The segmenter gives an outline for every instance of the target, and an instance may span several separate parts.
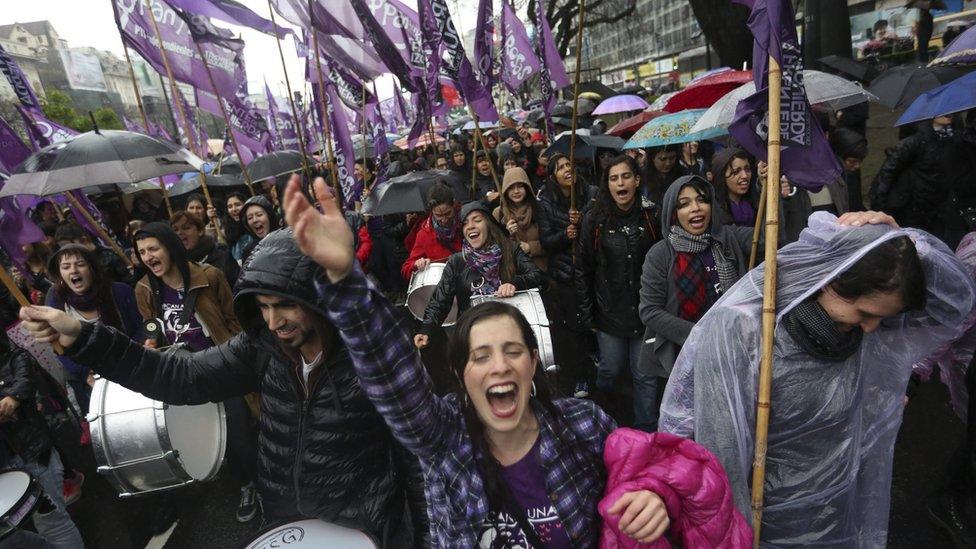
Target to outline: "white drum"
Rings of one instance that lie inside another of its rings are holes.
[[[543,367],[556,365],[551,335],[549,328],[549,321],[541,295],[536,288],[524,291],[520,291],[510,298],[500,298],[492,295],[484,296],[472,296],[471,301],[472,306],[488,301],[499,301],[517,307],[533,328],[539,347],[540,362]]]
[[[346,549],[377,549],[378,547],[365,533],[316,519],[308,519],[289,523],[274,528],[262,534],[256,539],[246,546],[246,549],[323,549],[327,548]]]
[[[423,321],[428,302],[441,279],[446,266],[446,263],[431,263],[428,267],[420,271],[415,271],[412,276],[408,288],[407,307],[417,320]],[[442,324],[444,326],[450,326],[455,325],[458,311],[456,298],[450,311]]]
[[[0,473],[0,540],[12,532],[31,514],[43,495],[42,489],[38,481],[25,471],[17,470],[11,470]]]
[[[222,403],[210,403],[193,406],[175,406],[156,401],[105,379],[97,379],[93,389],[88,419],[99,473],[105,475],[123,497],[138,495],[177,488],[194,482],[208,480],[216,476],[223,460],[226,442],[225,412]]]

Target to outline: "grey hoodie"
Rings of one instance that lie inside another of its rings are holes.
[[[668,377],[683,344],[695,323],[678,317],[679,306],[675,281],[672,273],[676,254],[668,239],[681,189],[694,180],[703,181],[709,190],[709,200],[713,200],[714,194],[711,185],[699,176],[683,176],[675,181],[667,190],[661,204],[661,219],[662,240],[654,244],[647,254],[643,266],[641,280],[639,316],[646,327],[640,360],[645,366],[653,369],[655,374],[661,377]],[[740,279],[746,273],[752,237],[752,229],[723,224],[719,221],[721,214],[717,208],[712,207],[710,232],[721,245],[727,257],[734,258]]]

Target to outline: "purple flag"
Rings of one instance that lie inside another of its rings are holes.
[[[369,0],[368,5],[377,21],[408,65],[411,72],[411,78],[421,77],[427,64],[423,47],[423,36],[420,25],[418,13],[398,0]]]
[[[394,97],[396,109],[395,113],[401,126],[406,126],[411,121],[407,110],[406,102],[403,96],[402,91],[399,85],[395,83],[394,88]]]
[[[304,35],[300,37],[297,33],[292,35],[296,52],[299,58],[309,58],[309,47],[307,43],[308,39]]]
[[[206,142],[201,140],[202,138],[197,131],[196,118],[193,110],[186,99],[181,89],[177,85],[175,97],[169,97],[172,104],[173,113],[180,118],[180,122],[177,126],[177,132],[181,140],[181,144],[189,150],[194,151],[206,158]],[[185,134],[189,127],[189,135]]]
[[[335,83],[339,97],[346,105],[355,110],[360,109],[365,96],[365,103],[372,103],[376,101],[375,95],[371,94],[362,82],[353,74],[343,68],[333,59],[328,62],[322,61],[323,79],[330,80]],[[310,66],[316,62],[310,57],[307,61],[307,75],[316,75],[317,67]],[[309,78],[309,82],[317,83],[317,77]]]
[[[276,30],[272,22],[262,17],[245,6],[234,0],[164,0],[173,7],[181,9],[191,13],[220,20],[231,24],[248,27],[262,32],[284,38],[292,30],[278,26]]]
[[[0,168],[8,173],[12,173],[14,169],[30,156],[31,152],[29,147],[24,144],[10,125],[2,118],[0,118]]]
[[[442,62],[442,40],[438,22],[433,13],[430,0],[418,0],[418,15],[422,36],[422,48],[424,52],[424,69],[418,80],[418,91],[412,101],[423,103],[425,112],[429,114],[432,109],[442,106],[443,100],[440,90],[439,78]],[[424,122],[415,118],[411,134],[416,134],[412,141],[418,136]],[[402,97],[398,96],[399,106],[403,108]],[[404,125],[407,120],[404,107]]]
[[[154,14],[164,43],[166,57],[176,79],[200,89],[226,97],[231,96],[236,92],[241,82],[246,81],[242,55],[243,43],[223,41],[225,45],[236,45],[237,49],[230,49],[213,42],[199,42],[212,72],[216,91],[211,85],[203,63],[198,54],[189,26],[175,11],[160,0],[153,0],[155,9],[147,13],[145,2],[127,2],[123,0],[112,0],[117,24],[124,43],[135,50],[161,74],[167,74],[150,17]]]
[[[281,143],[281,135],[278,123],[278,108],[276,99],[273,96],[265,80],[265,93],[268,104],[268,123],[270,135],[270,139],[273,145],[276,149],[280,149],[284,148]]]
[[[259,111],[238,93],[228,97],[221,97],[231,125],[231,130],[235,139],[239,145],[255,150],[265,150],[269,136],[266,122]],[[197,103],[200,108],[215,115],[221,115],[220,107],[215,96],[197,88],[196,93]]]
[[[359,200],[362,189],[356,190],[353,169],[356,157],[344,108],[339,100],[335,84],[330,81],[325,81],[324,90],[326,95],[328,112],[327,116],[333,140],[335,144],[336,162],[344,206],[348,209],[353,207],[355,201]]]
[[[540,63],[534,52],[524,26],[509,3],[502,1],[501,27],[502,41],[501,64],[501,79],[509,90],[514,94],[529,77],[540,70]]]
[[[754,36],[753,61],[753,74],[757,92],[739,103],[729,132],[743,148],[759,159],[767,160],[767,139],[771,122],[768,118],[768,59],[770,55],[779,62],[782,72],[779,130],[781,145],[781,168],[792,184],[817,192],[825,184],[840,176],[841,168],[810,108],[803,83],[803,60],[796,33],[792,7],[786,0],[742,0],[738,2],[752,9],[748,24]]]
[[[480,119],[487,121],[495,121],[499,119],[490,90],[480,83],[475,76],[472,66],[465,55],[463,45],[454,25],[445,0],[429,0],[432,14],[437,23],[443,49],[446,54],[441,65],[442,71],[455,82],[460,94]]]
[[[388,69],[399,79],[406,84],[411,91],[415,89],[411,76],[411,70],[407,63],[383,28],[378,22],[364,0],[349,0],[361,23],[364,37],[372,46]]]
[[[28,108],[40,111],[40,105],[31,84],[17,64],[1,46],[0,48],[0,69],[6,77],[21,104]]]
[[[547,122],[551,112],[556,103],[556,90],[569,85],[569,80],[558,52],[554,43],[548,21],[544,12],[544,2],[536,2],[537,8],[535,16],[537,47],[537,57],[541,61],[540,88]]]
[[[389,154],[389,143],[385,135],[386,129],[381,106],[379,103],[372,105],[372,109],[368,111],[372,116],[370,121],[372,130],[371,134],[373,139],[377,175],[376,184],[382,182],[385,178],[389,163],[388,152]],[[373,91],[376,95],[375,81],[373,84]]]
[[[42,240],[44,236],[41,230],[28,218],[27,211],[31,202],[31,197],[20,196],[0,198],[0,244],[19,268],[23,271],[26,258],[22,250],[23,245]],[[10,173],[30,156],[31,152],[5,120],[0,117],[0,170]],[[0,179],[0,189],[4,182]]]
[[[493,0],[479,0],[474,47],[474,57],[480,80],[487,89],[491,90],[494,82],[493,57],[494,18],[493,13]],[[503,5],[508,3],[502,0]]]
[[[127,116],[123,115],[123,124],[127,131],[139,133],[146,133],[144,129],[143,129],[133,121],[128,118]]]

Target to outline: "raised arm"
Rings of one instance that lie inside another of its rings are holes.
[[[293,177],[285,193],[286,213],[289,225],[294,228],[295,238],[301,250],[324,268],[326,272],[316,282],[321,304],[346,345],[364,391],[400,441],[419,457],[430,456],[461,427],[458,412],[450,404],[435,396],[430,379],[412,345],[407,322],[355,266],[351,232],[345,223],[331,193],[322,182],[315,183],[315,191],[323,208],[323,214],[313,209],[301,192],[299,182]]]

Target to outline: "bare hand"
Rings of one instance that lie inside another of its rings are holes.
[[[420,258],[415,261],[414,266],[414,271],[421,271],[425,269],[430,265],[431,261],[429,258]]]
[[[884,212],[866,211],[861,212],[851,212],[843,214],[838,220],[839,225],[858,227],[866,224],[877,225],[883,224],[888,225],[894,228],[900,228],[894,218]]]
[[[518,226],[518,222],[513,219],[509,219],[506,224],[506,228],[510,234],[514,236],[518,231],[519,227]]]
[[[414,337],[414,344],[417,349],[424,349],[428,345],[429,341],[429,336],[424,334],[416,334]]]
[[[531,254],[531,249],[530,245],[526,242],[519,242],[519,245],[523,252],[527,254]]]
[[[43,306],[32,305],[20,309],[20,318],[31,336],[38,342],[51,343],[57,341],[63,347],[67,347],[74,343],[81,330],[82,325],[80,321],[71,317],[59,309]]]
[[[89,387],[93,387],[95,382],[95,375],[93,372],[89,371],[89,372],[86,379],[86,383]]]
[[[499,193],[496,191],[489,191],[485,194],[489,202],[493,202],[499,197]]]
[[[156,349],[157,347],[157,341],[152,338],[148,338],[144,341],[143,345],[144,347],[152,349]]]
[[[608,510],[609,515],[620,515],[618,526],[621,532],[642,543],[650,543],[661,537],[669,527],[670,523],[666,508],[663,501],[657,494],[644,490],[624,493]]]
[[[572,225],[578,225],[581,220],[581,213],[577,210],[574,209],[569,211],[569,220]]]
[[[514,296],[516,288],[513,284],[509,283],[503,283],[495,293],[496,297],[506,298]]]
[[[569,225],[566,230],[567,237],[572,240],[576,239],[578,235],[578,230],[576,225]]]
[[[315,181],[313,189],[322,206],[322,213],[317,212],[302,192],[300,186],[301,177],[294,173],[285,190],[285,214],[288,225],[293,228],[295,240],[302,252],[314,260],[325,269],[328,277],[332,282],[337,282],[345,278],[353,268],[355,257],[353,246],[353,235],[332,193],[320,178]]]
[[[782,198],[788,198],[793,191],[793,188],[788,179],[784,174],[780,181],[780,192]]]
[[[17,399],[11,396],[7,396],[0,400],[0,421],[4,421],[13,419],[17,409],[21,403]]]
[[[757,162],[757,166],[759,174],[759,184],[762,186],[767,178],[768,172],[768,164],[764,161],[760,160]]]

